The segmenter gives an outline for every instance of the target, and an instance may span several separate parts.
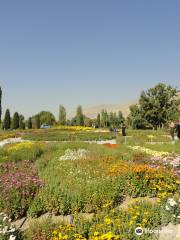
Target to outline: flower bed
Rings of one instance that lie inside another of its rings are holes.
[[[160,214],[160,206],[151,204],[147,202],[142,202],[140,201],[135,204],[130,206],[128,210],[122,210],[112,209],[108,207],[102,211],[97,213],[92,220],[88,221],[82,218],[75,218],[73,225],[69,225],[61,224],[58,228],[53,231],[51,240],[62,240],[64,239],[69,240],[73,239],[74,240],[82,239],[99,240],[113,240],[120,239],[118,240],[125,239],[132,240],[136,239],[135,228],[139,226],[140,227],[144,228],[144,227],[152,229],[159,228],[162,223],[164,223],[160,221],[161,212]],[[151,239],[152,235],[147,233],[144,239]]]
[[[130,164],[125,162],[121,162],[120,164],[113,165],[109,170],[108,175],[112,176],[113,177],[118,176],[120,177],[125,176],[127,184],[127,190],[131,196],[137,197],[140,196],[158,196],[159,193],[166,192],[171,193],[175,192],[179,188],[179,184],[177,183],[176,178],[171,171],[166,170],[168,169],[160,168],[153,168],[149,166],[146,164]]]
[[[28,161],[22,161],[21,163],[1,164],[0,167],[0,189],[1,193],[0,198],[0,211],[4,211],[7,214],[13,218],[17,218],[21,217],[25,215],[32,201],[39,189],[43,184],[41,180],[40,181],[38,177],[36,168]]]
[[[144,147],[138,146],[129,146],[129,148],[135,151],[138,151],[143,152],[149,155],[151,155],[157,157],[168,156],[169,154],[169,152],[157,151],[152,150]]]
[[[45,149],[42,143],[23,142],[19,143],[11,144],[9,144],[0,149],[0,155],[1,159],[0,162],[4,162],[6,161],[10,162],[15,161],[15,162],[23,160],[28,160],[33,161],[37,159],[37,158],[41,156]]]

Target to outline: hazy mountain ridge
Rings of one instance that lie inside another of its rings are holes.
[[[102,110],[103,109],[107,110],[107,112],[117,112],[122,111],[122,112],[125,118],[126,117],[127,117],[129,113],[129,107],[137,102],[134,102],[136,101],[128,103],[122,104],[103,104],[90,107],[83,108],[83,113],[88,117],[92,118],[96,118],[98,113],[100,113]]]

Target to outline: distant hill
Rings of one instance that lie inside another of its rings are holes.
[[[122,112],[125,118],[126,117],[127,117],[129,113],[129,106],[130,106],[136,103],[137,102],[130,102],[132,103],[122,104],[103,104],[90,107],[83,108],[83,113],[88,117],[92,118],[96,118],[98,113],[99,113],[103,110],[101,109],[106,109],[108,113],[109,112],[117,112],[118,114],[118,111],[122,111]],[[74,116],[75,114],[73,113],[69,115],[71,116],[70,117]]]
[[[92,118],[96,118],[98,113],[99,113],[103,110],[101,109],[106,109],[108,113],[109,112],[115,112],[122,111],[124,117],[127,117],[130,111],[129,112],[129,107],[134,104],[138,103],[138,101],[133,101],[135,102],[131,102],[122,104],[103,104],[90,107],[83,107],[83,113],[88,117]],[[72,117],[75,116],[75,113],[70,113],[68,117]],[[177,98],[180,98],[180,94],[179,92]]]

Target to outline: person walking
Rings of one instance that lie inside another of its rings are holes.
[[[178,139],[180,140],[180,118],[176,126],[176,131]]]
[[[174,122],[171,122],[169,126],[170,130],[170,133],[172,141],[174,142],[175,129],[175,125]]]

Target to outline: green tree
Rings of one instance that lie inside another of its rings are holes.
[[[93,123],[93,120],[92,119],[85,116],[84,117],[84,126],[88,127],[92,127]]]
[[[25,128],[25,119],[23,115],[19,115],[19,128],[24,130]]]
[[[147,122],[143,116],[141,111],[138,105],[136,103],[135,105],[131,105],[130,108],[130,113],[127,119],[129,125],[134,129],[143,129],[150,128],[153,126],[151,125]]]
[[[76,124],[79,126],[84,126],[84,115],[83,114],[82,107],[80,106],[77,107],[76,116]]]
[[[28,129],[32,129],[32,119],[33,118],[29,117],[27,123],[27,125]]]
[[[175,113],[179,111],[179,101],[177,98],[178,95],[177,88],[173,88],[172,86],[164,84],[165,83],[159,83],[154,87],[142,92],[139,101],[140,110],[142,114],[142,116],[148,123],[152,124],[154,128],[161,127],[169,121]]]
[[[19,127],[19,119],[20,121],[18,112],[15,112],[13,118],[13,126],[12,124],[13,128],[14,129],[18,129]]]
[[[108,125],[108,117],[109,119],[107,111],[104,109],[101,111],[101,127],[105,128],[108,127],[109,123]]]
[[[5,113],[5,115],[3,123],[3,128],[6,130],[10,129],[11,125],[11,121],[10,112],[8,108]]]
[[[38,113],[35,117],[35,125],[36,129],[39,129],[41,124],[40,121],[40,115]]]
[[[101,126],[101,117],[100,112],[97,116],[97,127],[100,128]]]
[[[42,111],[37,115],[39,115],[40,121],[40,125],[44,124],[53,125],[56,123],[55,117],[51,112],[47,111]]]
[[[62,105],[60,105],[59,110],[59,124],[62,125],[66,125],[66,110],[64,106]]]
[[[118,114],[118,125],[120,126],[124,123],[125,119],[123,115],[122,111],[119,111]]]
[[[2,120],[2,88],[0,86],[0,124]]]

